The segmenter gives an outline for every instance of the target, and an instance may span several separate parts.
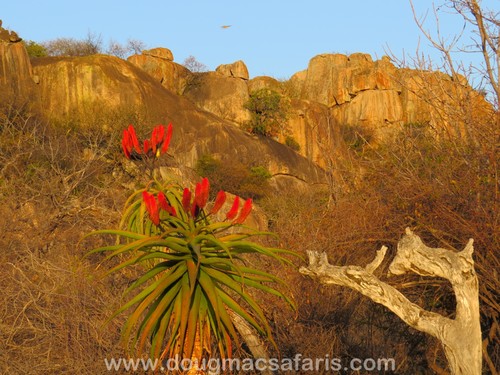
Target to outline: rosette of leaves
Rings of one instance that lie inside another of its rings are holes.
[[[156,181],[132,194],[126,203],[119,230],[99,230],[90,234],[109,234],[117,236],[115,244],[94,249],[89,254],[106,253],[105,260],[119,258],[119,264],[109,270],[109,274],[140,264],[144,267],[141,276],[134,280],[124,293],[129,300],[115,312],[111,319],[124,312],[130,312],[122,330],[122,339],[130,352],[143,353],[150,344],[150,357],[162,359],[178,355],[184,358],[201,358],[203,348],[210,348],[214,342],[221,357],[231,357],[233,343],[239,345],[238,334],[230,314],[238,314],[261,335],[275,345],[269,323],[262,308],[252,295],[252,289],[280,297],[293,307],[293,301],[276,287],[284,281],[267,272],[247,265],[244,258],[249,254],[259,254],[273,259],[283,264],[291,264],[288,255],[297,256],[293,251],[263,246],[252,241],[252,237],[271,234],[243,225],[252,208],[252,199],[246,200],[240,209],[240,198],[236,196],[230,208],[221,221],[213,219],[226,202],[226,193],[220,190],[210,210],[207,209],[209,182],[206,178],[197,184],[194,193],[174,183],[162,184]]]

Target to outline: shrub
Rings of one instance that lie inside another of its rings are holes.
[[[300,145],[293,136],[287,136],[285,139],[285,144],[289,147],[295,151],[299,152],[300,150]]]
[[[369,129],[363,126],[359,125],[345,125],[341,127],[341,133],[344,140],[348,147],[357,152],[362,152],[365,148],[373,139],[373,132]]]
[[[265,88],[254,91],[250,95],[249,101],[245,104],[245,108],[251,112],[251,119],[247,125],[250,132],[254,134],[262,135],[271,137],[275,137],[286,130],[286,124],[288,107],[280,94],[275,91]]]
[[[122,44],[118,42],[111,40],[108,45],[106,52],[108,54],[116,56],[123,59],[133,54],[139,54],[146,48],[146,44],[140,40],[132,39],[128,39],[126,44]]]
[[[301,95],[301,88],[299,83],[298,80],[292,77],[288,79],[281,79],[280,81],[283,94],[292,99],[300,99]]]
[[[190,55],[184,61],[182,65],[191,71],[191,72],[196,73],[206,72],[210,69],[204,64],[198,61],[194,56]]]
[[[80,40],[72,38],[59,38],[41,43],[49,56],[86,56],[101,53],[102,51],[102,40],[100,35],[89,33],[86,38]]]
[[[272,177],[272,175],[266,167],[260,166],[250,167],[250,174],[254,177],[260,180],[266,180]]]
[[[204,155],[198,160],[195,170],[201,176],[208,177],[211,181],[216,191],[222,189],[237,195],[247,196],[255,199],[259,199],[267,195],[270,190],[269,179],[272,175],[264,166],[256,166],[250,167],[236,160],[228,160],[230,159],[220,160],[216,159],[211,155]]]
[[[48,55],[46,48],[42,45],[30,40],[31,41],[23,41],[24,44],[28,54],[30,58],[33,58],[44,57]]]

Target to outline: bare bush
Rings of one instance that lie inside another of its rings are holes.
[[[103,49],[102,46],[102,37],[98,35],[89,32],[85,39],[79,40],[72,38],[59,38],[49,41],[41,43],[48,56],[86,56],[101,53]]]
[[[113,40],[110,41],[106,50],[106,53],[124,59],[129,56],[135,54],[139,54],[146,49],[146,44],[140,40],[132,39],[128,39],[125,44],[120,43]]]
[[[184,66],[192,72],[195,73],[199,73],[206,72],[209,70],[207,66],[196,59],[194,56],[190,55],[184,61],[182,65]]]

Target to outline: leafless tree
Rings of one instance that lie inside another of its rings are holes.
[[[102,39],[101,35],[96,34],[89,32],[85,39],[79,40],[72,38],[59,38],[41,43],[49,56],[86,56],[101,53],[102,51]]]
[[[438,67],[449,73],[454,78],[459,79],[459,74],[468,78],[479,75],[480,81],[477,87],[489,93],[488,97],[497,109],[500,102],[500,84],[499,80],[500,54],[500,25],[499,12],[481,7],[481,0],[446,0],[439,6],[433,6],[434,32],[427,27],[428,13],[419,16],[412,0],[410,1],[415,21],[424,36],[436,50],[440,52],[442,57],[442,65]],[[451,11],[463,18],[463,26],[461,31],[452,37],[446,36],[443,31],[440,23],[441,13]],[[459,60],[454,57],[458,53],[480,54],[483,62],[478,66],[471,65],[466,66]],[[470,30],[472,35],[469,42],[465,41],[465,31]],[[422,65],[423,58],[417,54],[417,65]]]
[[[135,54],[139,54],[146,48],[146,44],[142,41],[134,39],[128,39],[127,44],[122,44],[113,40],[110,41],[108,47],[106,51],[108,54],[116,56],[123,59],[131,55]]]
[[[184,61],[182,65],[184,66],[192,72],[195,73],[204,72],[208,71],[208,67],[204,64],[198,61],[194,56],[190,55]]]

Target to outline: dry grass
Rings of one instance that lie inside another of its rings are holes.
[[[122,291],[134,275],[103,278],[104,268],[98,268],[99,256],[83,259],[84,252],[98,243],[80,242],[83,235],[94,229],[114,227],[132,180],[118,163],[119,148],[114,146],[120,132],[100,128],[97,121],[75,128],[49,126],[33,117],[25,107],[3,112],[0,118],[0,200],[1,262],[4,266],[0,278],[0,374],[105,374],[104,358],[125,356],[118,342],[122,316],[105,326],[105,321],[120,304]],[[320,192],[300,195],[284,194],[264,199],[262,203],[270,221],[270,227],[280,235],[279,246],[297,250],[303,255],[308,250],[327,251],[332,264],[367,264],[381,245],[389,245],[389,259],[405,226],[412,226],[430,245],[460,248],[470,236],[476,239],[476,268],[480,277],[483,329],[490,367],[499,366],[498,337],[498,253],[498,212],[494,202],[493,163],[480,163],[484,150],[452,152],[424,139],[406,138],[408,148],[380,148],[370,153],[369,146],[352,165],[362,171],[356,189],[340,193],[335,204],[328,205],[328,195]],[[446,366],[443,354],[435,340],[409,328],[391,313],[348,289],[321,286],[295,272],[270,263],[263,266],[288,282],[299,308],[295,314],[274,299],[263,299],[282,357],[291,357],[300,352],[304,357],[357,358],[396,358],[397,374],[436,373]],[[428,280],[409,276],[387,280],[424,308],[452,317],[455,303],[449,285],[437,280]],[[382,276],[388,263],[384,263],[378,273]]]

